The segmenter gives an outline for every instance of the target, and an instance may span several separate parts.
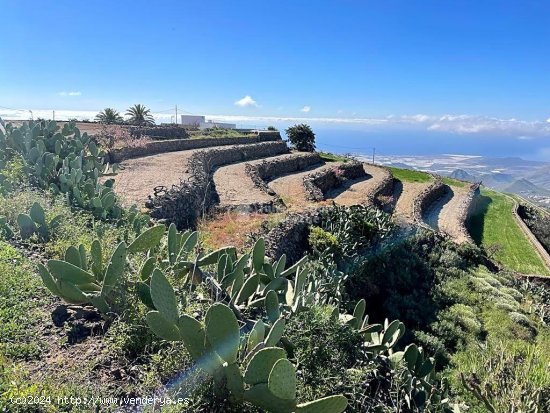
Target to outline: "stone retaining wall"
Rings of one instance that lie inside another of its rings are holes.
[[[393,193],[393,188],[394,182],[393,175],[388,167],[378,165],[374,165],[384,170],[384,176],[382,179],[369,195],[368,200],[368,205],[373,205],[381,209],[385,210],[390,207],[387,205],[392,203],[390,201],[386,201],[382,198],[386,198],[389,200]]]
[[[142,137],[146,136],[151,137],[157,137],[163,139],[188,139],[190,136],[186,129],[181,126],[128,126],[128,131],[132,137]]]
[[[309,247],[308,241],[310,225],[319,223],[321,219],[319,210],[313,210],[302,213],[294,213],[290,214],[274,228],[263,236],[266,244],[266,256],[274,260],[278,259],[281,255],[286,254],[288,266],[292,265],[304,256]]]
[[[430,206],[433,203],[443,196],[444,196],[447,189],[440,176],[432,175],[434,182],[420,193],[418,197],[414,200],[413,205],[413,220],[416,222],[423,222],[423,216]]]
[[[288,153],[288,148],[282,140],[272,142],[264,142],[252,145],[237,145],[229,147],[218,147],[201,150],[192,155],[188,163],[191,179],[171,188],[155,188],[155,196],[150,198],[146,205],[150,210],[151,217],[168,222],[174,222],[181,229],[195,227],[199,217],[207,213],[219,200],[212,177],[212,173],[216,167],[227,164]]]
[[[462,227],[463,232],[468,240],[473,243],[473,240],[467,229],[467,222],[470,217],[475,213],[477,206],[477,200],[480,196],[480,183],[475,183],[470,185],[469,191],[467,197],[462,205],[460,206],[459,217]]]
[[[304,184],[306,192],[306,196],[308,200],[318,202],[325,199],[325,193],[331,189],[337,187],[344,181],[348,179],[353,179],[366,176],[362,163],[353,161],[336,165],[332,168],[327,168],[317,172],[307,175],[304,179]]]
[[[278,195],[268,186],[267,182],[283,174],[302,170],[308,167],[322,162],[318,153],[308,153],[300,152],[284,158],[265,160],[260,163],[248,164],[245,165],[245,172],[251,179],[258,188],[272,196]]]
[[[109,162],[114,163],[119,163],[128,159],[136,158],[153,155],[161,153],[197,149],[218,146],[239,145],[275,141],[282,141],[279,132],[265,131],[260,131],[257,135],[253,136],[218,138],[186,139],[173,139],[148,142],[144,147],[114,149],[109,154]]]

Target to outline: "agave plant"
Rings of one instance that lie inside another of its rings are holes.
[[[95,120],[101,123],[110,124],[122,123],[123,119],[119,112],[115,109],[111,108],[105,108],[104,110],[100,112],[96,115]]]
[[[150,112],[150,109],[146,108],[146,105],[136,104],[128,109],[126,112],[126,116],[129,116],[129,121],[134,124],[141,125],[154,125],[154,119]]]

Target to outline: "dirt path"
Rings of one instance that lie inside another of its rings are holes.
[[[251,179],[245,172],[246,163],[252,165],[276,159],[282,159],[296,157],[296,154],[292,153],[262,159],[224,166],[217,169],[214,174],[213,178],[220,201],[221,206],[227,205],[231,206],[248,205],[254,203],[261,204],[271,202],[274,198],[256,186]]]
[[[423,218],[425,222],[433,228],[451,236],[457,243],[470,242],[471,239],[462,220],[463,215],[462,212],[467,206],[469,190],[469,186],[460,187],[452,186],[447,186],[447,190],[446,194],[432,205],[428,210]]]
[[[127,160],[121,163],[121,169],[115,177],[115,189],[117,193],[121,198],[123,204],[128,206],[133,204],[142,205],[147,201],[149,195],[153,195],[153,188],[160,185],[170,188],[174,185],[179,184],[181,180],[188,178],[187,167],[187,163],[191,155],[198,150],[189,150],[187,151],[169,152],[145,157]]]
[[[369,164],[362,164],[367,175],[366,177],[347,181],[340,187],[332,191],[327,194],[327,199],[333,199],[335,203],[346,206],[357,205],[363,205],[369,203],[369,197],[373,195],[372,192],[377,189],[387,173],[385,169]]]
[[[310,174],[326,169],[332,168],[337,165],[334,163],[328,163],[320,165],[316,165],[301,172],[287,174],[273,180],[268,184],[270,188],[274,190],[282,199],[286,206],[291,210],[301,210],[313,202],[306,200],[306,193],[303,181],[304,177]]]
[[[394,214],[398,219],[402,219],[409,222],[413,221],[413,207],[415,199],[428,187],[433,183],[431,182],[414,183],[398,181],[395,185],[394,196],[397,200],[394,210]]]

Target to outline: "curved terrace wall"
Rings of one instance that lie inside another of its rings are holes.
[[[391,201],[387,201],[382,198],[390,199],[393,194],[394,180],[393,175],[389,168],[379,165],[374,165],[384,171],[384,176],[382,179],[369,195],[368,200],[368,204],[373,205],[384,210],[388,207],[388,203],[391,203]]]
[[[461,226],[461,231],[467,239],[471,242],[473,242],[473,240],[467,229],[466,224],[468,220],[475,212],[477,203],[476,200],[480,195],[480,183],[470,184],[469,190],[467,196],[464,201],[459,207],[459,219]]]
[[[207,213],[219,200],[212,178],[212,173],[216,167],[227,164],[288,153],[288,146],[280,139],[273,142],[264,142],[252,145],[240,145],[210,148],[199,151],[192,155],[188,163],[191,179],[171,188],[155,188],[155,195],[146,203],[152,217],[157,219],[175,223],[180,229],[195,227],[199,217]]]
[[[304,178],[304,183],[307,199],[316,202],[324,200],[326,192],[339,186],[345,179],[353,179],[366,176],[362,163],[353,161],[336,165],[332,168],[328,168],[308,175]]]
[[[278,196],[266,183],[279,176],[292,172],[299,171],[311,166],[322,162],[318,153],[312,153],[298,152],[289,157],[269,160],[265,160],[260,163],[248,164],[245,165],[245,172],[251,179],[258,188],[272,196]]]
[[[198,149],[216,146],[240,145],[265,142],[282,141],[279,131],[261,131],[254,136],[210,138],[190,139],[170,139],[158,141],[152,141],[147,143],[142,147],[116,149],[109,152],[109,161],[112,163],[119,163],[125,160],[158,154],[166,152],[171,152]]]
[[[432,203],[433,203],[446,194],[447,187],[443,182],[441,176],[431,175],[434,179],[433,183],[421,192],[419,196],[414,200],[413,207],[413,220],[416,222],[423,222],[423,216],[426,212]]]
[[[300,213],[293,213],[288,215],[285,219],[263,236],[266,244],[266,256],[274,260],[278,259],[281,255],[286,254],[288,265],[292,265],[304,256],[309,247],[308,241],[310,224],[319,224],[321,217],[318,209]]]

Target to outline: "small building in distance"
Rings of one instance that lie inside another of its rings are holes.
[[[181,115],[181,124],[185,126],[193,126],[197,127],[202,130],[205,129],[215,128],[230,129],[236,129],[236,124],[220,122],[210,120],[206,121],[205,116],[189,115]]]

